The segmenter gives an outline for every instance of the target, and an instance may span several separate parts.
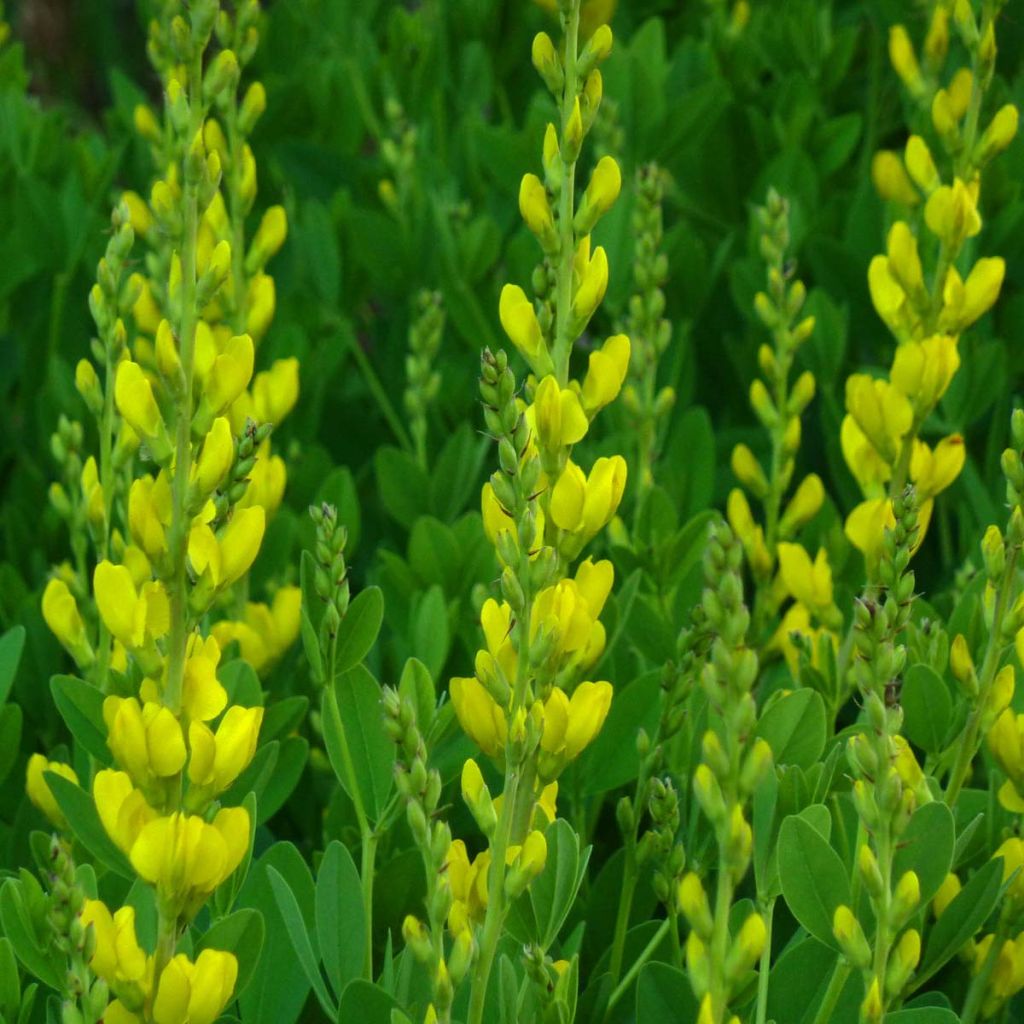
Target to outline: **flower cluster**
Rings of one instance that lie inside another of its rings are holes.
[[[860,1015],[865,1024],[877,1024],[884,1018],[886,1007],[901,995],[917,967],[921,952],[921,936],[916,927],[907,927],[921,902],[920,879],[912,869],[894,878],[894,859],[900,840],[917,808],[933,799],[915,755],[900,732],[903,716],[898,695],[907,652],[899,641],[909,619],[914,592],[914,574],[907,571],[917,532],[917,505],[912,489],[907,489],[894,500],[895,526],[885,532],[879,572],[884,590],[859,601],[855,611],[854,638],[856,653],[852,671],[865,708],[864,726],[848,739],[845,751],[854,776],[853,800],[860,822],[856,855],[858,877],[869,900],[874,919],[874,936],[870,946],[855,908],[841,903],[834,912],[833,932],[847,962],[863,972],[865,993]]]
[[[238,78],[258,45],[258,2],[239,3],[229,15],[215,0],[167,1],[150,27],[149,53],[166,92],[164,118],[140,107],[135,117],[161,171],[147,203],[130,191],[123,196],[89,302],[99,335],[93,351],[104,370],[103,382],[90,361],[81,360],[75,381],[99,429],[99,454],[82,462],[77,488],[55,485],[52,498],[71,524],[77,565],[58,569],[42,597],[44,618],[91,682],[103,693],[102,720],[110,756],[89,786],[102,827],[142,882],[152,887],[159,916],[158,948],[146,955],[136,941],[131,908],[112,911],[93,900],[82,913],[97,935],[91,966],[118,999],[107,1009],[107,1020],[214,1021],[232,995],[237,967],[233,954],[207,949],[194,961],[175,951],[179,939],[212,893],[238,870],[250,850],[254,805],[230,806],[224,796],[254,758],[264,708],[233,703],[218,675],[223,650],[234,641],[259,672],[267,669],[294,642],[299,626],[299,589],[281,587],[270,605],[247,602],[241,587],[259,551],[268,519],[282,499],[284,462],[270,451],[269,432],[297,402],[298,366],[292,358],[253,376],[256,345],[269,326],[274,306],[273,282],[264,267],[285,240],[285,212],[272,207],[246,246],[245,223],[256,194],[255,162],[246,138],[266,104],[263,87],[254,82],[239,101]],[[78,782],[73,770],[37,755],[29,764],[28,794],[59,829],[67,824],[48,780],[54,774]],[[145,273],[127,274],[128,257],[136,237],[146,240]],[[96,555],[92,573],[74,530],[86,530]],[[219,609],[240,608],[241,616],[210,626]],[[71,459],[70,444],[63,447],[65,469]],[[146,463],[153,472],[134,475]]]
[[[791,636],[797,632],[809,640],[816,663],[818,643],[822,635],[832,641],[841,619],[833,599],[832,572],[825,550],[820,548],[814,559],[797,540],[798,531],[818,514],[824,500],[824,486],[816,473],[806,475],[786,501],[795,472],[802,431],[801,416],[815,395],[815,376],[807,369],[792,383],[790,378],[796,354],[815,329],[814,316],[801,316],[807,290],[799,279],[793,280],[786,255],[789,244],[788,203],[772,190],[765,207],[756,209],[761,255],[767,265],[767,290],[756,293],[755,309],[762,323],[771,331],[773,344],[761,344],[757,358],[763,375],[752,382],[749,398],[752,409],[770,437],[771,450],[767,472],[747,444],[736,444],[731,457],[733,471],[745,489],[733,488],[726,504],[729,523],[742,545],[754,582],[753,635],[760,644],[772,628],[771,647],[782,651],[795,676],[799,657]],[[755,521],[747,494],[763,505],[763,524]],[[776,617],[783,603],[792,599],[776,629]]]
[[[893,26],[889,42],[892,63],[914,101],[930,114],[931,126],[948,168],[943,174],[924,135],[911,133],[902,156],[887,150],[875,156],[873,175],[880,193],[901,210],[889,231],[885,253],[873,258],[867,279],[874,307],[898,344],[887,378],[855,373],[847,382],[846,409],[841,435],[843,455],[865,498],[846,520],[846,534],[872,564],[878,561],[885,527],[893,523],[892,499],[911,481],[919,499],[919,542],[927,529],[935,497],[957,478],[965,461],[963,439],[951,433],[932,447],[919,436],[960,366],[959,337],[996,303],[1006,267],[1000,257],[982,257],[964,265],[965,243],[981,232],[980,200],[983,168],[1015,138],[1019,114],[1012,104],[1004,105],[981,129],[981,105],[993,75],[996,49],[994,26],[997,5],[984,5],[979,20],[968,3],[954,5],[953,21],[972,63],[957,70],[945,87],[938,86],[949,43],[949,5],[938,4],[924,45],[925,63],[921,67],[904,26]]]

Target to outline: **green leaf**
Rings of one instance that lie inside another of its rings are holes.
[[[104,766],[112,764],[112,757],[106,741],[106,732],[102,711],[104,696],[100,690],[82,680],[72,676],[56,675],[51,678],[50,685],[54,701],[69,730],[84,749]]]
[[[260,731],[260,739],[263,743],[289,735],[297,729],[306,716],[310,700],[304,696],[292,696],[276,700],[266,709]]]
[[[394,744],[388,739],[384,729],[380,686],[367,669],[361,665],[338,677],[324,692],[322,716],[325,744],[331,764],[340,783],[352,801],[359,800],[370,820],[377,821],[385,806],[393,783]]]
[[[4,781],[10,773],[20,754],[21,739],[23,718],[21,706],[15,704],[0,705],[0,784]]]
[[[341,1024],[357,1021],[361,1024],[394,1024],[393,1012],[402,1012],[402,1007],[394,998],[377,986],[361,978],[352,981],[343,992],[336,1020]]]
[[[936,893],[951,869],[955,839],[955,827],[952,813],[944,802],[934,801],[917,808],[900,839],[893,862],[893,879],[895,885],[906,870],[914,870],[918,877],[921,892],[920,899],[921,905],[926,905]]]
[[[825,706],[821,695],[812,689],[804,688],[785,695],[771,704],[757,724],[757,735],[766,740],[771,747],[776,763],[796,765],[802,768],[810,768],[818,759],[824,749],[827,737]]]
[[[384,613],[383,594],[378,586],[370,586],[359,593],[352,601],[339,627],[335,657],[335,670],[336,678],[359,664],[373,647],[380,630]]]
[[[651,1023],[691,1020],[696,1020],[699,1010],[699,1006],[694,996],[687,974],[682,970],[669,964],[652,962],[644,965],[638,977],[636,996],[636,1021]]]
[[[399,693],[402,700],[410,702],[415,710],[417,724],[421,732],[425,734],[429,733],[434,717],[436,708],[436,696],[433,676],[422,662],[415,658],[408,658],[405,664],[399,683]]]
[[[73,782],[53,772],[44,772],[44,777],[57,803],[76,836],[93,856],[110,870],[126,878],[135,878],[135,873],[125,856],[109,837],[100,820],[92,795]]]
[[[447,658],[450,642],[448,615],[448,607],[442,588],[435,584],[422,594],[416,604],[412,625],[412,644],[414,652],[426,665],[432,676],[439,676]]]
[[[0,639],[0,704],[6,702],[12,688],[20,661],[24,646],[26,633],[24,625],[17,625],[6,631]]]
[[[981,927],[996,906],[1002,886],[1002,863],[1000,858],[988,861],[976,872],[948,906],[929,931],[920,969],[915,978],[916,984],[922,984],[946,964]]]
[[[510,934],[523,943],[535,942],[545,950],[551,947],[571,910],[583,879],[589,857],[589,849],[580,852],[579,837],[568,823],[562,819],[557,819],[546,829],[547,855],[544,870],[531,884],[527,892],[513,905],[507,925]]]
[[[13,946],[9,939],[5,937],[0,937],[0,1017],[6,1021],[12,1021],[16,1019],[21,1000],[21,989],[18,968]]]
[[[642,726],[651,734],[656,727],[661,691],[661,670],[654,670],[641,676],[624,688],[617,688],[608,716],[600,733],[572,768],[581,774],[585,795],[599,794],[624,784],[635,777],[640,762],[636,747],[637,729]]]
[[[238,976],[233,997],[239,996],[248,986],[258,965],[265,937],[265,929],[262,914],[254,908],[244,908],[218,920],[202,936],[196,948],[196,954],[207,948],[234,953],[238,961]]]
[[[943,751],[952,713],[952,701],[948,688],[940,676],[926,664],[915,664],[908,669],[905,675],[900,700],[904,713],[904,730],[910,741],[927,753],[937,754]]]
[[[378,448],[374,458],[374,463],[378,494],[385,509],[402,527],[411,528],[417,518],[428,511],[429,478],[414,458],[405,452],[393,447]]]
[[[349,851],[343,844],[336,840],[328,845],[321,862],[316,884],[316,923],[322,959],[329,979],[335,992],[343,992],[350,981],[361,975],[365,964],[365,915],[359,874]]]
[[[282,918],[293,948],[303,969],[304,973],[324,1011],[331,1019],[336,1019],[338,1012],[328,991],[320,970],[318,959],[313,950],[307,928],[295,896],[285,878],[273,867],[268,865],[266,870],[275,901]]]
[[[0,889],[0,922],[4,935],[10,942],[19,960],[30,973],[50,988],[61,992],[63,970],[51,961],[37,941],[32,919],[21,895],[20,883],[9,877]]]
[[[430,474],[430,509],[443,522],[451,522],[458,517],[479,487],[478,477],[481,464],[489,443],[487,438],[478,436],[464,421],[447,440]]]
[[[886,1024],[959,1024],[960,1018],[954,1011],[940,1007],[920,1007],[905,1009],[886,1014],[884,1020]]]
[[[836,906],[850,903],[848,875],[838,855],[812,825],[799,817],[791,816],[783,822],[779,835],[778,864],[783,894],[790,909],[798,921],[808,932],[825,945],[838,949],[832,930],[832,920]]]
[[[293,793],[301,778],[308,760],[309,743],[304,737],[291,735],[279,741],[273,741],[280,743],[273,769],[258,792],[258,811],[257,824],[263,824],[271,819]]]
[[[448,597],[458,596],[462,560],[460,547],[453,529],[431,516],[423,516],[416,520],[410,533],[408,552],[409,565],[424,586],[439,584]]]

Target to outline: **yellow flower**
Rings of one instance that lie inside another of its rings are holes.
[[[153,1024],[214,1024],[231,998],[236,983],[238,966],[236,957],[232,953],[211,949],[204,949],[193,964],[185,954],[178,954],[169,961],[161,974],[152,1010]]]
[[[1024,813],[1024,715],[1016,714],[1012,708],[1007,708],[997,718],[987,735],[988,745],[995,759],[1004,773],[1008,776],[999,791],[999,802],[1008,810],[1015,814]]]
[[[817,474],[811,473],[802,480],[782,515],[779,526],[780,536],[790,536],[812,519],[821,508],[824,501],[824,489],[821,479]]]
[[[54,797],[49,785],[44,776],[45,772],[52,772],[78,785],[78,776],[69,765],[49,760],[43,755],[36,753],[29,758],[26,771],[26,792],[30,800],[57,828],[64,830],[68,829],[68,824]]]
[[[217,355],[204,381],[205,399],[213,415],[218,416],[225,412],[248,386],[253,373],[254,349],[252,337],[247,334],[230,337],[222,353]]]
[[[597,247],[591,255],[590,246],[590,235],[585,235],[579,243],[573,261],[574,279],[574,288],[572,304],[573,314],[577,321],[583,324],[587,323],[603,299],[607,287],[609,271],[607,256],[603,247]]]
[[[106,832],[118,847],[126,854],[130,851],[143,828],[156,817],[156,812],[147,802],[141,790],[135,788],[129,775],[123,772],[105,769],[98,772],[93,782],[93,794],[98,814]]]
[[[127,648],[141,648],[149,642],[166,635],[170,627],[170,609],[166,592],[159,582],[146,582],[138,591],[128,568],[105,560],[99,563],[94,572],[93,588],[98,611],[111,634]]]
[[[783,542],[778,545],[778,553],[781,577],[788,593],[822,619],[832,617],[833,599],[832,571],[824,548],[820,548],[813,563],[806,549],[800,544]]]
[[[209,895],[234,872],[248,849],[250,829],[249,814],[243,807],[221,808],[210,824],[200,817],[177,813],[154,818],[142,827],[129,852],[132,866],[142,879],[157,887],[159,899],[185,917],[192,917]]]
[[[598,161],[585,191],[581,208],[577,215],[590,229],[598,218],[609,211],[617,199],[621,189],[621,174],[617,162],[610,156],[605,155]]]
[[[287,216],[283,207],[278,204],[267,209],[251,242],[245,261],[245,272],[251,274],[262,269],[265,265],[282,247],[287,237]]]
[[[146,475],[134,480],[129,491],[128,508],[129,529],[135,542],[150,561],[159,564],[167,552],[166,531],[170,524],[172,513],[172,494],[167,474],[161,472],[156,478]]]
[[[895,463],[904,437],[911,428],[913,420],[913,408],[904,394],[886,380],[872,378],[864,374],[853,374],[846,381],[846,406],[857,425],[881,457],[890,464]]]
[[[620,391],[627,374],[630,356],[630,340],[624,333],[608,337],[601,349],[593,351],[589,357],[588,370],[582,385],[582,400],[584,409],[591,418],[602,408],[614,401]]]
[[[1009,899],[1019,903],[1024,903],[1024,840],[1018,837],[1010,837],[1003,842],[992,857],[1001,857],[1003,861],[1003,880],[1004,884],[1015,874],[1014,880],[1007,889],[1005,894]]]
[[[609,711],[613,693],[612,685],[605,681],[580,683],[570,697],[559,687],[554,687],[544,706],[541,748],[544,752],[557,758],[558,769],[548,774],[553,777],[565,764],[574,759],[591,743],[600,731]]]
[[[146,976],[147,958],[136,937],[135,910],[131,905],[122,906],[112,916],[105,903],[99,900],[87,899],[82,910],[80,920],[84,928],[93,927],[95,946],[90,962],[92,970],[112,986],[143,983]]]
[[[293,409],[299,397],[299,362],[295,357],[276,360],[269,369],[256,374],[252,384],[252,404],[251,415],[259,423],[271,423],[278,426]]]
[[[499,304],[499,317],[503,328],[509,338],[520,352],[529,360],[537,358],[543,346],[543,339],[540,326],[533,305],[519,286],[507,284],[502,289]]]
[[[956,336],[936,335],[921,341],[908,341],[897,348],[890,376],[892,383],[912,402],[917,419],[924,419],[945,393],[960,364]]]
[[[258,553],[265,529],[265,512],[260,505],[237,510],[231,521],[218,538],[206,523],[194,526],[189,535],[188,552],[189,559],[196,574],[202,576],[208,572],[211,581],[215,588],[222,589],[231,585],[247,573]]]
[[[519,209],[524,221],[531,232],[544,242],[553,236],[553,218],[546,190],[540,179],[531,172],[523,176],[519,192]]]
[[[233,641],[238,641],[242,657],[260,674],[269,670],[297,639],[300,627],[301,589],[295,586],[279,587],[271,605],[251,602],[246,603],[243,621],[222,621],[214,624],[211,632],[222,649]]]
[[[573,445],[584,437],[588,428],[588,420],[576,392],[570,388],[561,389],[555,377],[547,374],[537,387],[532,408],[534,422],[539,443],[543,448],[554,450]]]
[[[108,697],[104,701],[103,714],[108,733],[107,742],[118,763],[132,778],[136,785],[145,788],[152,786],[156,780],[170,778],[182,771],[186,758],[186,751],[180,723],[168,708],[157,703],[147,701],[141,706],[136,698]]]
[[[249,764],[255,753],[264,712],[262,707],[245,708],[235,704],[227,710],[215,733],[201,721],[193,721],[189,728],[190,757],[188,770],[190,781],[211,795],[216,795],[229,787]]]
[[[959,435],[952,435],[943,439],[932,450],[925,442],[915,441],[910,466],[910,478],[915,484],[920,500],[926,500],[935,496],[947,488],[959,475],[965,462],[966,454],[963,438]]]
[[[959,879],[956,874],[949,872],[933,898],[932,905],[936,918],[940,917],[959,893],[962,887]]]
[[[462,729],[488,756],[497,756],[504,748],[507,736],[507,723],[505,713],[476,677],[455,677],[450,680],[450,693],[453,706]]]
[[[957,178],[952,186],[940,186],[930,195],[925,208],[925,221],[930,230],[944,242],[953,252],[957,252],[965,240],[978,234],[981,229],[981,221],[976,204],[976,190],[967,186],[961,179]]]
[[[909,177],[898,154],[891,151],[884,150],[876,153],[873,159],[871,173],[876,190],[882,199],[903,204],[907,206],[916,206],[920,201],[920,197]]]
[[[594,464],[588,477],[583,475],[583,471],[570,459],[554,487],[551,495],[550,514],[556,526],[576,535],[575,554],[612,519],[616,512],[625,488],[627,469],[625,460],[619,455],[599,458]]]
[[[115,382],[115,400],[119,413],[138,435],[154,447],[154,456],[159,458],[171,450],[162,416],[153,394],[150,382],[139,365],[131,360],[124,360],[118,367]]]
[[[923,94],[925,88],[920,69],[911,40],[904,26],[897,23],[890,28],[889,39],[889,55],[891,63],[894,69],[912,95],[917,96]]]
[[[966,281],[962,281],[955,267],[951,267],[947,274],[943,291],[943,307],[940,319],[941,329],[955,333],[962,331],[982,317],[997,301],[1005,275],[1005,261],[999,257],[980,258],[973,266]]]
[[[736,478],[757,498],[766,498],[769,489],[767,478],[760,464],[751,450],[747,445],[742,443],[736,445],[733,449],[731,457],[731,467]]]
[[[891,501],[885,497],[868,499],[856,506],[847,517],[844,528],[845,535],[857,549],[861,551],[869,563],[876,561],[881,552],[885,530],[894,527],[895,521]],[[918,510],[917,537],[910,553],[914,554],[922,542],[928,527],[934,503],[932,499],[924,500]]]
[[[216,671],[221,655],[221,649],[215,637],[211,636],[204,639],[196,632],[190,636],[187,645],[182,697],[182,708],[189,720],[210,721],[222,712],[227,703],[227,693],[217,678]]]
[[[81,655],[88,655],[84,660],[91,660],[91,652],[85,632],[85,627],[74,598],[64,580],[55,577],[50,579],[44,591],[42,602],[42,613],[47,626],[65,648],[78,660],[83,660]]]
[[[922,191],[929,195],[940,186],[941,180],[927,144],[920,135],[911,135],[908,139],[905,149],[904,157],[907,170],[910,176]]]
[[[230,421],[225,417],[218,417],[214,422],[205,439],[193,470],[193,485],[197,493],[197,497],[204,498],[209,495],[222,484],[231,468],[234,460],[235,450]]]
[[[249,284],[246,326],[247,333],[257,342],[265,335],[274,316],[276,305],[276,294],[274,280],[270,275],[261,273],[254,276]]]

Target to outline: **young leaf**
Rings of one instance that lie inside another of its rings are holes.
[[[316,923],[323,964],[335,992],[343,992],[350,981],[362,974],[365,961],[365,916],[359,875],[350,853],[343,844],[336,840],[330,843],[324,853],[316,883]]]
[[[336,678],[358,665],[372,648],[377,638],[383,620],[384,608],[383,596],[379,587],[371,586],[360,592],[352,601],[338,631],[335,667]]]

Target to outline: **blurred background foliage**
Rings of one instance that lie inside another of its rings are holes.
[[[440,681],[471,664],[477,629],[472,593],[497,575],[479,520],[479,491],[490,455],[480,429],[476,383],[480,348],[502,346],[496,303],[503,282],[529,280],[536,248],[517,212],[518,181],[533,165],[552,106],[529,61],[531,39],[551,18],[539,4],[504,0],[279,0],[266,5],[267,27],[252,71],[266,84],[269,106],[252,140],[261,177],[258,209],[280,201],[288,211],[290,238],[274,265],[278,315],[260,357],[299,356],[303,398],[276,441],[290,464],[287,502],[273,524],[256,576],[296,581],[299,551],[311,543],[307,504],[331,499],[349,529],[353,586],[380,583],[388,610],[375,668],[386,682],[409,655],[419,656]],[[878,148],[903,148],[907,115],[886,51],[889,24],[902,19],[919,39],[927,10],[897,0],[752,0],[749,22],[738,33],[723,3],[634,0],[614,12],[616,49],[608,63],[597,146],[621,159],[627,184],[638,167],[655,160],[670,176],[665,206],[666,296],[674,335],[659,381],[677,390],[655,474],[682,523],[709,506],[721,507],[733,482],[728,453],[742,440],[761,454],[765,440],[746,399],[763,333],[751,305],[763,274],[749,215],[771,185],[791,201],[794,252],[818,326],[799,358],[817,377],[819,392],[805,419],[802,471],[819,471],[833,502],[815,525],[847,593],[860,586],[863,565],[842,539],[842,517],[860,498],[838,447],[845,377],[858,369],[887,367],[893,344],[870,304],[867,264],[883,247],[887,216],[870,180],[871,159]],[[131,123],[136,103],[159,101],[144,53],[146,6],[127,0],[21,0],[8,6],[13,35],[0,54],[0,629],[23,621],[30,635],[16,690],[27,716],[25,734],[44,746],[62,736],[50,701],[33,699],[60,665],[37,608],[48,567],[67,550],[63,527],[46,502],[53,469],[48,442],[61,413],[82,418],[72,370],[91,339],[87,296],[113,204],[123,188],[146,188],[149,158]],[[1005,256],[1008,274],[997,310],[960,340],[963,366],[941,408],[934,432],[964,431],[970,453],[965,471],[942,501],[917,567],[921,590],[952,580],[988,522],[1001,520],[999,456],[1024,358],[1024,144],[1019,138],[986,177],[980,250]],[[442,384],[429,416],[427,465],[416,460],[403,407],[409,329],[421,288],[440,292],[447,319],[436,367]],[[629,187],[597,232],[612,265],[607,312],[591,331],[602,339],[625,314],[632,285]],[[1000,25],[1000,54],[991,107],[1024,100],[1020,70],[1024,23],[1010,11]],[[676,622],[630,619],[653,663],[671,657],[681,616],[697,596],[699,567],[692,563],[693,587],[679,587]],[[267,684],[281,695],[299,690],[296,649]],[[641,668],[620,650],[614,666],[627,681]],[[631,451],[624,418],[619,435],[593,445]],[[600,782],[608,790],[630,776],[628,767]],[[297,842],[321,830],[294,821]],[[20,802],[20,778],[10,777],[8,799]]]

